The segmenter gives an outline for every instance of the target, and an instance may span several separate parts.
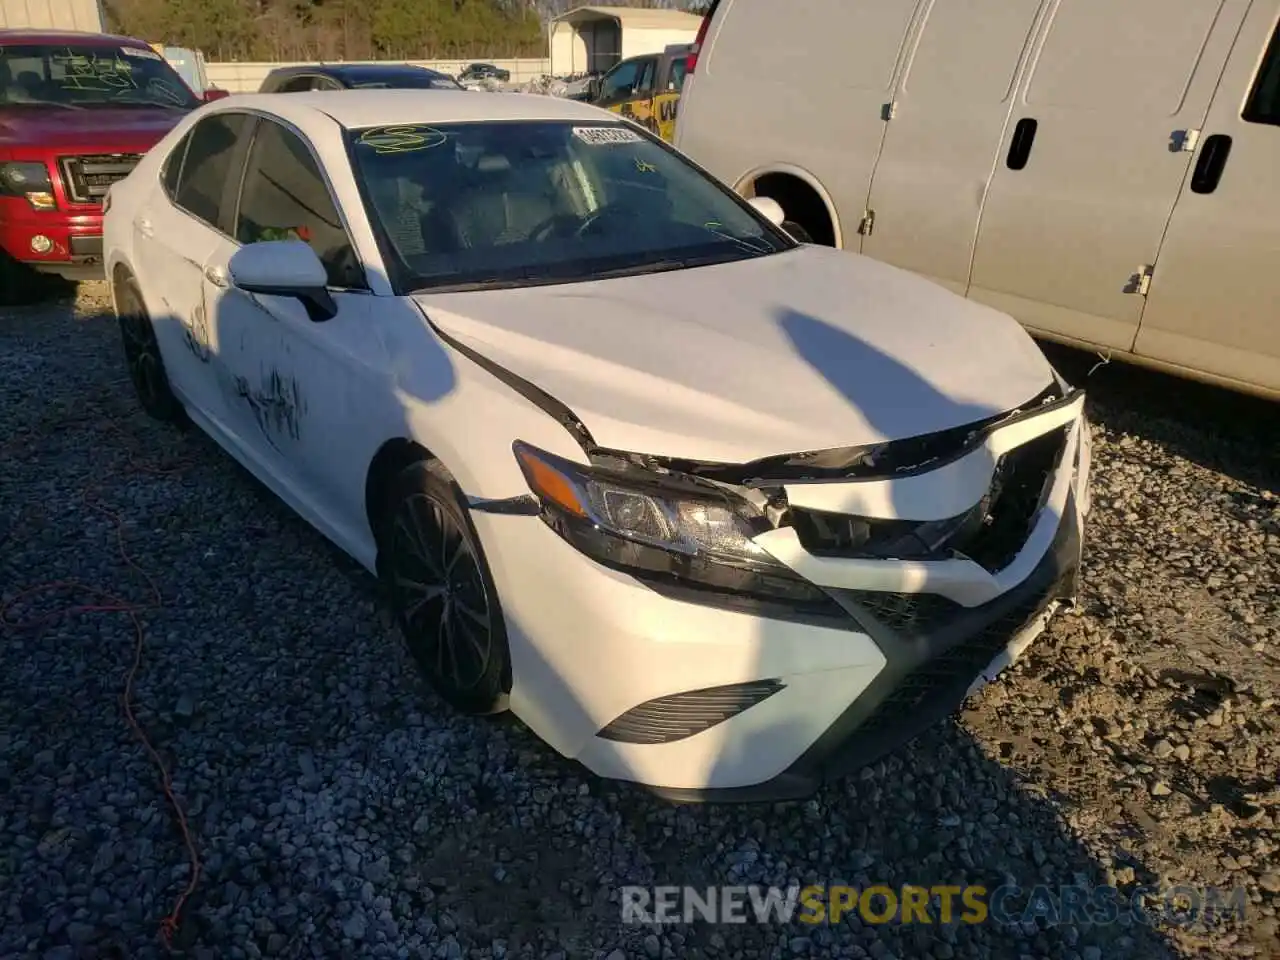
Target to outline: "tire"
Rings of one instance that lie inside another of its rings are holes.
[[[183,407],[172,392],[152,325],[135,282],[130,277],[117,285],[116,305],[126,363],[139,403],[146,414],[159,421],[178,425],[185,424],[186,416]]]
[[[48,277],[13,259],[0,250],[0,307],[19,306],[36,303],[45,298],[52,291],[53,285]]]
[[[497,594],[480,542],[465,508],[462,493],[446,469],[438,461],[424,460],[403,469],[390,484],[381,509],[378,570],[410,655],[433,689],[453,708],[468,715],[488,715],[506,711],[511,676],[509,646]]]

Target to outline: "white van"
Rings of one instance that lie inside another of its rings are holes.
[[[963,295],[1003,309],[1039,335],[1280,400],[1280,0],[735,0],[716,0],[699,36],[680,106],[674,145],[743,194],[771,196],[813,241],[848,249],[918,272]]]

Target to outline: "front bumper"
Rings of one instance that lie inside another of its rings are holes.
[[[846,601],[886,658],[886,665],[851,704],[784,772],[761,784],[732,788],[691,790],[655,789],[663,795],[677,802],[721,802],[796,799],[810,795],[825,782],[852,773],[902,746],[957,710],[974,687],[996,674],[1039,634],[1059,601],[1075,601],[1081,548],[1081,525],[1071,498],[1051,548],[1025,582],[995,600],[923,630],[896,630],[850,599]]]
[[[64,210],[35,211],[21,198],[0,198],[0,250],[11,259],[39,272],[60,275],[74,280],[97,279],[103,276],[102,216],[100,212],[71,214]],[[51,245],[47,252],[39,253],[32,246],[32,239],[41,236],[48,238]]]
[[[638,782],[676,801],[786,800],[808,795],[823,782],[876,760],[955,710],[980,675],[991,674],[1038,633],[1057,601],[1074,599],[1084,520],[1076,504],[1087,497],[1088,431],[1080,415],[1033,529],[1011,563],[994,575],[966,559],[936,563],[873,562],[817,557],[796,549],[780,529],[757,541],[832,597],[832,611],[816,612],[707,602],[707,598],[650,585],[592,562],[534,517],[473,512],[502,605],[512,653],[511,709],[551,746],[601,776]],[[935,482],[949,490],[956,479],[939,470]]]

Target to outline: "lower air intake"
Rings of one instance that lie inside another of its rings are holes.
[[[764,680],[681,693],[650,700],[635,707],[613,720],[597,734],[600,738],[616,742],[649,745],[673,742],[698,734],[743,712],[785,688],[779,680]]]

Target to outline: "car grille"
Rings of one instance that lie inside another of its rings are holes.
[[[858,729],[859,736],[890,728],[919,712],[927,712],[932,707],[945,706],[950,710],[978,676],[1018,633],[1044,612],[1061,591],[1056,587],[1047,594],[1038,593],[1016,606],[972,636],[922,664],[909,673]]]
[[[988,505],[986,522],[974,532],[951,543],[951,548],[975,561],[992,573],[1000,572],[1012,562],[1026,541],[1052,486],[1053,477],[1065,450],[1070,426],[1051,431],[1008,452],[998,462]]]
[[[111,185],[125,178],[141,160],[141,154],[99,154],[61,157],[59,161],[67,197],[70,202],[80,204],[101,204],[104,196]]]
[[[926,525],[906,521],[857,518],[792,508],[790,520],[803,547],[814,555],[874,557],[904,560],[942,560],[961,553],[995,574],[1010,564],[1026,541],[1051,486],[1051,482],[1064,451],[1070,427],[1057,428],[1004,454],[996,464],[990,489],[982,504],[955,520],[953,530],[941,541],[909,536],[909,528],[925,529]],[[851,533],[855,524],[870,532],[856,538]]]

